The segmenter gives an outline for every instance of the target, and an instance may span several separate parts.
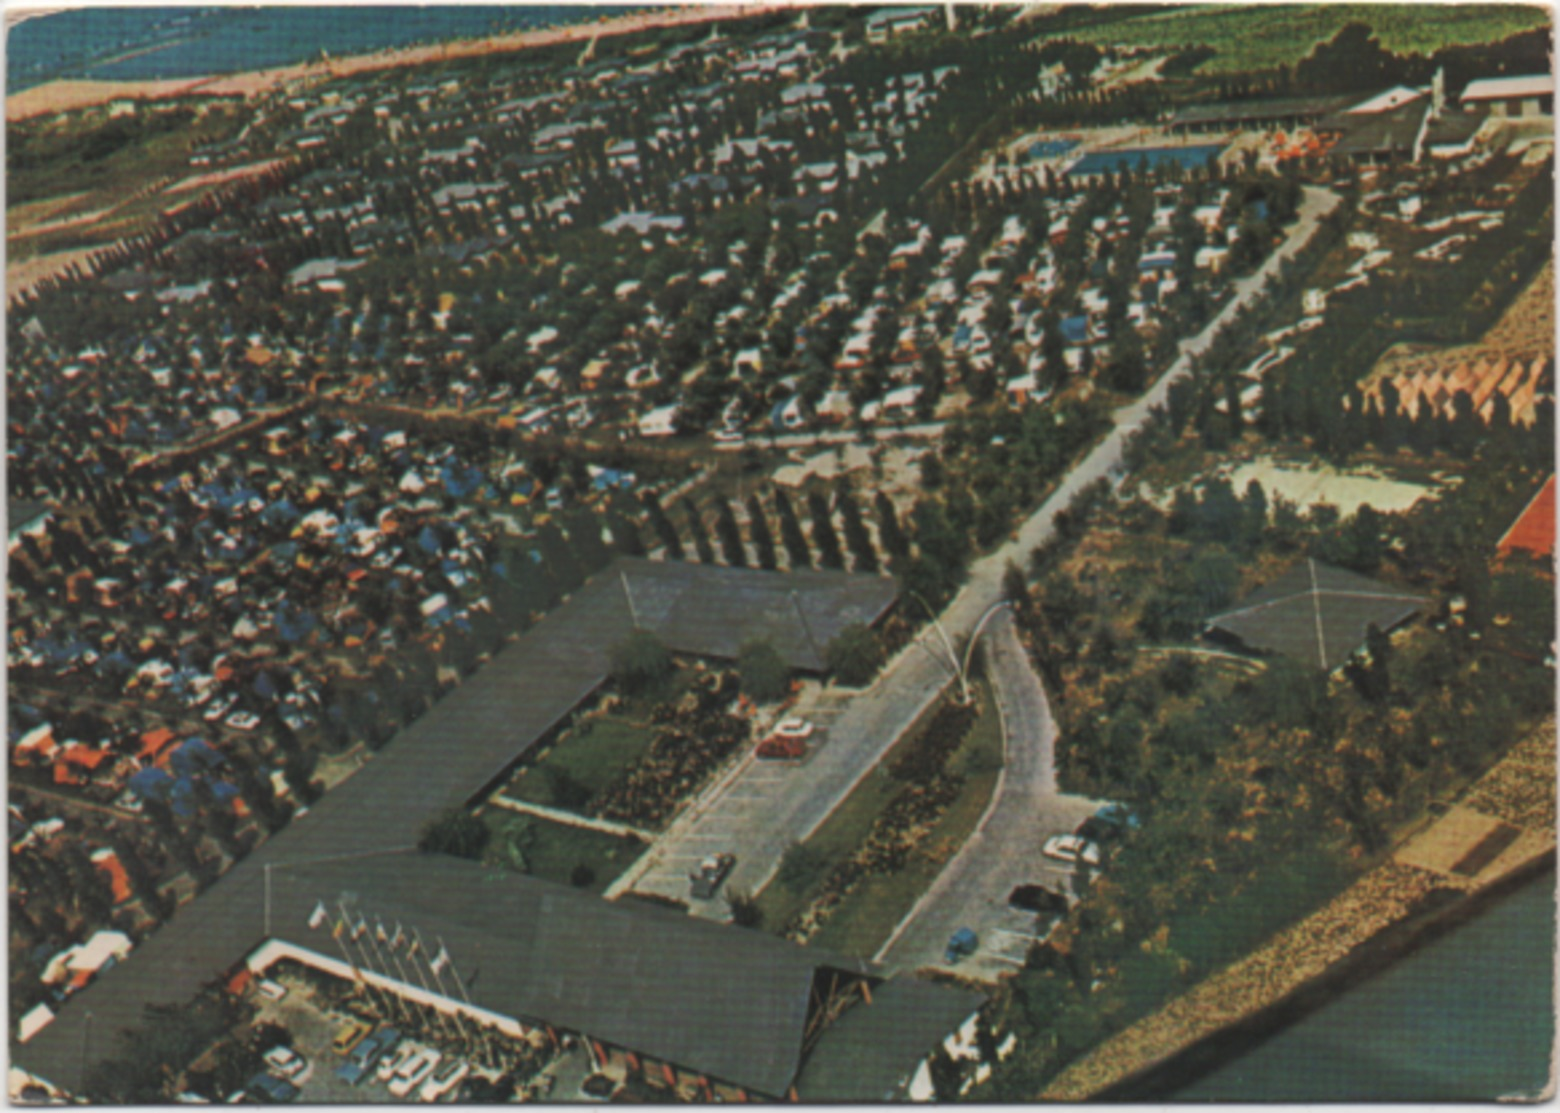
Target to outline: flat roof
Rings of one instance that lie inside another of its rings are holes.
[[[608,679],[610,651],[635,628],[628,601],[632,596],[640,627],[658,634],[675,652],[730,657],[749,636],[769,637],[792,667],[807,667],[843,626],[886,611],[897,590],[892,578],[813,571],[785,573],[622,558],[598,575],[392,740],[381,753],[233,868],[138,947],[128,958],[60,1005],[57,1019],[16,1052],[21,1066],[69,1091],[78,1091],[90,1066],[112,1054],[113,1033],[142,1024],[145,1003],[184,1004],[257,944],[255,907],[268,863],[277,877],[301,862],[414,848],[427,817],[472,800]]]
[[[1554,78],[1552,74],[1539,74],[1481,79],[1470,82],[1460,96],[1459,101],[1547,96],[1554,94]]]

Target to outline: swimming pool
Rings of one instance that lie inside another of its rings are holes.
[[[1221,144],[1202,144],[1193,146],[1127,148],[1105,151],[1097,151],[1086,154],[1066,171],[1069,176],[1087,176],[1118,172],[1123,169],[1135,170],[1144,165],[1151,170],[1166,162],[1177,162],[1184,170],[1203,167],[1210,157],[1217,157],[1225,147]]]

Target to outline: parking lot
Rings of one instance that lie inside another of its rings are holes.
[[[760,759],[753,744],[681,815],[650,851],[611,888],[609,897],[627,889],[686,902],[695,916],[723,920],[729,915],[725,896],[733,887],[753,893],[763,886],[790,840],[801,836],[818,817],[807,804],[839,795],[838,785],[850,783],[839,767],[851,742],[840,738],[838,726],[849,704],[847,695],[809,684],[789,714],[806,719],[815,728],[800,759]],[[701,900],[691,895],[689,874],[707,858],[723,852],[735,855],[735,866],[711,898]],[[784,817],[774,824],[754,818],[773,814]]]
[[[300,1090],[296,1102],[311,1105],[350,1103],[379,1104],[419,1100],[420,1085],[403,1097],[392,1094],[388,1081],[379,1079],[377,1071],[371,1071],[354,1087],[335,1072],[347,1060],[332,1047],[337,1033],[352,1019],[361,1019],[374,1030],[384,1025],[360,1004],[358,1013],[324,1003],[306,979],[284,973],[274,979],[288,990],[280,1001],[261,997],[261,1007],[254,1024],[269,1022],[283,1026],[291,1033],[291,1048],[308,1063],[302,1074],[290,1080]],[[575,1048],[553,1057],[533,1079],[524,1080],[527,1095],[557,1094],[560,1098],[574,1097],[582,1080],[591,1072],[584,1050]],[[416,1041],[441,1053],[439,1067],[432,1073],[439,1074],[460,1055],[471,1066],[471,1075],[497,1080],[502,1072],[482,1067],[470,1054],[473,1042],[449,1019],[442,1039]],[[494,1035],[495,1046],[507,1045],[520,1052],[510,1037]],[[437,1100],[448,1102],[457,1100],[460,1095],[458,1085]],[[387,1022],[404,1031],[408,1026],[392,1019]]]

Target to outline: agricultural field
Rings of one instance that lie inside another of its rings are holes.
[[[1430,54],[1445,46],[1490,43],[1547,25],[1548,11],[1541,6],[1449,5],[1419,6],[1338,4],[1334,5],[1264,6],[1260,9],[1211,5],[1119,21],[1054,35],[1125,49],[1142,47],[1174,49],[1208,47],[1216,53],[1197,70],[1203,77],[1270,69],[1299,62],[1319,43],[1329,39],[1348,22],[1360,22],[1372,27],[1384,49],[1397,54]]]

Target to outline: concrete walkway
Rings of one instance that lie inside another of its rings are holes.
[[[564,810],[513,799],[502,794],[496,794],[489,798],[491,803],[505,809],[573,827],[591,830],[620,837],[630,837],[649,843],[657,837],[652,833],[608,820],[583,816]]]

